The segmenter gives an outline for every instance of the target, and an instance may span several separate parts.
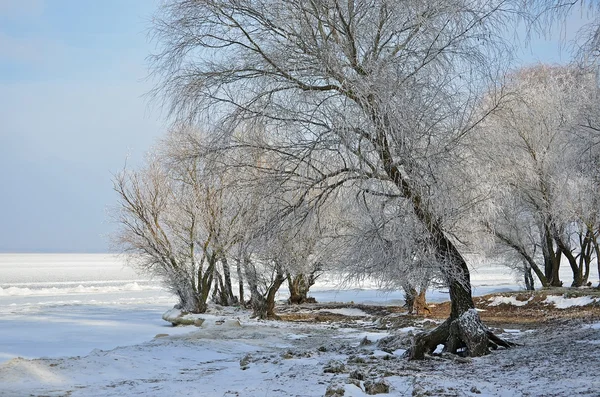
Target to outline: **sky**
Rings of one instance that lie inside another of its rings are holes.
[[[116,201],[110,178],[126,164],[135,167],[157,139],[168,128],[164,115],[143,96],[154,86],[149,79],[146,58],[154,49],[148,38],[151,18],[158,5],[158,0],[0,0],[0,252],[106,252],[110,250],[108,236],[115,226],[107,214]],[[521,65],[539,62],[564,63],[571,57],[558,31],[548,37],[535,37],[520,54]],[[567,42],[573,38],[586,17],[576,11],[562,28]]]
[[[106,252],[108,248],[106,236],[114,228],[107,216],[107,209],[117,198],[112,191],[111,175],[123,167],[128,156],[128,164],[137,162],[166,128],[159,112],[151,107],[144,96],[153,86],[147,78],[146,58],[153,48],[147,39],[150,18],[158,3],[152,0],[114,0],[90,1],[68,0],[0,0],[0,252]]]

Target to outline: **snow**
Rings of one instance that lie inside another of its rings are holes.
[[[0,287],[0,296],[30,296],[34,295],[39,296],[53,296],[79,294],[89,294],[93,293],[104,294],[114,292],[151,290],[162,290],[162,287],[158,285],[141,285],[135,282],[117,286],[108,286],[102,285],[102,282],[96,282],[97,285],[85,286],[81,284],[74,287],[62,287],[40,288],[30,289],[32,288],[26,288],[12,287],[4,288]]]
[[[597,323],[593,323],[586,326],[589,328],[594,329],[600,329],[600,322],[595,322]]]
[[[527,395],[531,396],[566,395],[596,396],[600,385],[595,372],[600,360],[588,352],[600,338],[600,329],[575,330],[558,327],[545,328],[540,335],[521,333],[515,336],[522,347],[499,351],[463,364],[447,360],[427,360],[420,362],[408,362],[399,356],[405,351],[401,348],[392,354],[379,350],[375,345],[357,346],[364,333],[359,328],[340,333],[341,329],[333,326],[255,321],[244,317],[240,327],[208,328],[187,327],[191,332],[158,338],[143,343],[106,350],[96,349],[82,357],[27,360],[16,357],[0,366],[0,395],[99,396],[115,396],[132,395],[157,396],[181,394],[231,396],[322,396],[329,386],[343,387],[347,396],[365,396],[363,389],[347,383],[351,371],[360,370],[372,381],[384,377],[391,387],[390,395],[461,395],[502,396]],[[343,373],[323,373],[325,367],[333,359],[346,364]],[[582,342],[571,345],[563,343],[571,338]],[[574,368],[578,368],[574,377],[566,376]],[[327,346],[326,351],[319,351],[319,346]],[[306,337],[296,338],[290,335],[302,335]]]
[[[0,255],[0,395],[93,396],[118,396],[131,395],[162,396],[171,394],[234,396],[322,396],[329,386],[343,387],[347,396],[364,396],[364,380],[357,386],[348,383],[350,372],[359,368],[371,380],[383,378],[390,384],[392,395],[461,395],[477,395],[471,390],[479,390],[481,396],[544,395],[570,395],[595,396],[600,388],[595,369],[600,365],[598,355],[588,353],[597,349],[600,338],[600,323],[568,329],[553,327],[533,332],[506,329],[504,335],[522,344],[518,349],[501,350],[462,365],[444,359],[407,362],[402,356],[406,349],[397,349],[391,354],[379,350],[375,344],[360,345],[363,338],[375,342],[391,332],[376,330],[377,321],[365,321],[366,311],[354,308],[326,309],[350,317],[364,317],[359,321],[346,321],[342,324],[310,324],[251,320],[247,311],[213,307],[210,313],[195,316],[205,321],[199,326],[173,327],[160,317],[173,307],[175,299],[161,288],[158,282],[123,267],[122,259],[105,255]],[[365,284],[344,290],[326,283],[316,285],[313,295],[321,302],[344,302],[390,304],[402,304],[402,294],[398,291],[383,294],[374,285]],[[493,284],[493,271],[486,270],[473,276],[475,294],[504,289],[515,290],[519,287],[505,278]],[[331,360],[343,361],[347,372],[337,374],[323,373],[324,366]],[[433,291],[427,295],[430,302],[448,299],[445,291]],[[394,331],[402,335],[421,330],[413,326]],[[556,306],[575,303],[563,297]],[[578,368],[575,377],[566,376],[572,368]],[[479,275],[485,285],[477,284]],[[171,316],[181,315],[173,310]]]
[[[573,298],[567,298],[563,296],[553,296],[549,295],[543,303],[554,304],[556,308],[564,309],[576,306],[583,306],[595,303],[595,299],[588,296],[585,296]]]
[[[368,316],[368,314],[362,310],[354,308],[335,308],[333,309],[323,309],[319,310],[322,312],[326,312],[336,314],[340,314],[345,316],[364,317]]]
[[[523,306],[527,304],[532,299],[530,299],[526,301],[521,301],[517,300],[515,296],[507,296],[509,297],[501,296],[496,296],[494,297],[489,299],[488,302],[489,302],[488,306],[497,306],[501,304],[505,304],[517,306]]]

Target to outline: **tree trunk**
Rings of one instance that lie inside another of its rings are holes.
[[[429,314],[432,312],[431,311],[427,305],[426,298],[426,289],[422,288],[424,289],[421,289],[415,300],[414,307],[415,310],[417,315],[424,315]]]
[[[578,265],[576,258],[566,244],[562,241],[561,237],[557,236],[556,241],[560,249],[560,253],[561,251],[567,259],[572,271],[573,277],[573,281],[571,287],[582,287],[582,274],[581,269]]]
[[[308,293],[311,286],[315,284],[316,279],[315,272],[308,274],[300,273],[293,276],[289,273],[287,274],[288,286],[290,294],[288,301],[289,304],[300,304],[308,302],[315,303],[316,301],[312,298],[308,298]]]
[[[271,319],[278,318],[275,314],[275,296],[277,292],[285,280],[283,272],[278,269],[275,279],[270,287],[269,287],[266,298],[266,317]]]
[[[554,244],[554,239],[550,230],[550,226],[544,225],[544,238],[542,244],[542,249],[544,258],[545,270],[545,276],[551,286],[556,287],[561,287],[563,283],[560,279],[559,272],[561,260],[561,249],[558,247],[555,251]]]
[[[439,259],[445,259],[445,265],[442,269],[448,283],[451,302],[451,310],[450,317],[442,324],[433,330],[417,335],[414,339],[409,354],[409,359],[423,359],[426,354],[431,354],[439,344],[444,345],[444,351],[467,356],[481,356],[489,353],[489,348],[495,349],[501,346],[506,348],[514,346],[514,344],[497,337],[484,326],[475,308],[472,297],[469,271],[466,262],[453,243],[438,229],[436,237]]]
[[[281,267],[277,265],[275,276],[272,280],[266,291],[260,291],[259,288],[258,276],[256,269],[250,261],[244,263],[244,268],[246,275],[246,279],[251,292],[250,303],[253,310],[253,317],[256,317],[260,319],[276,319],[277,317],[274,312],[275,304],[275,296],[278,290],[285,280],[286,278]]]
[[[223,306],[227,306],[227,297],[224,288],[222,278],[219,272],[215,268],[214,272],[215,274],[213,278],[214,282],[214,285],[212,289],[212,301],[217,304]]]
[[[415,301],[418,293],[416,289],[413,285],[407,283],[403,285],[405,301],[405,305],[404,305],[407,309],[409,314],[413,313],[415,309]]]
[[[258,290],[258,286],[254,283],[250,283],[251,297],[250,301],[253,311],[253,317],[261,319],[275,319],[279,318],[275,314],[275,296],[278,290],[285,280],[283,273],[278,273],[273,282],[264,295]]]
[[[488,347],[496,348],[500,345],[506,347],[512,346],[511,344],[495,336],[483,325],[478,314],[474,308],[471,290],[470,275],[466,262],[454,244],[445,234],[435,215],[430,212],[419,194],[419,190],[413,188],[400,170],[391,153],[386,132],[389,127],[388,120],[379,118],[376,109],[371,107],[369,111],[375,124],[383,127],[378,130],[373,142],[378,149],[378,153],[386,173],[398,188],[403,197],[409,200],[416,215],[428,232],[432,246],[436,251],[436,255],[449,288],[451,303],[451,309],[450,318],[443,324],[429,333],[423,333],[415,337],[409,356],[413,359],[423,359],[425,354],[433,352],[437,346],[437,339],[441,337],[445,342],[446,350],[455,354],[462,346],[466,346],[466,354],[472,356],[479,356],[488,353]]]
[[[554,262],[552,270],[552,277],[551,286],[556,287],[562,287],[564,283],[560,280],[560,276],[559,273],[562,257],[561,251],[559,250],[558,249],[554,257]]]
[[[241,306],[245,307],[244,286],[244,280],[242,272],[242,268],[239,258],[236,263],[237,274],[238,278],[239,302]]]
[[[234,305],[238,303],[238,299],[236,297],[233,293],[230,268],[229,264],[226,258],[223,256],[221,259],[221,264],[223,269],[224,287],[224,291],[227,298],[227,305],[229,306]]]
[[[529,271],[526,270],[524,275],[526,285],[528,285],[528,277],[531,276],[531,270],[535,273],[543,287],[550,287],[550,281],[546,274],[552,274],[552,266],[548,266],[545,260],[545,273],[543,273],[531,255],[520,245],[512,240],[506,235],[494,230],[488,226],[488,229],[493,232],[498,239],[516,251],[521,257],[525,269],[529,268]],[[534,283],[531,278],[531,283],[532,291],[534,288]]]
[[[585,235],[582,239],[580,233],[580,248],[579,265],[582,283],[582,285],[589,285],[588,281],[589,279],[592,257],[594,250],[594,242],[595,236],[592,228],[586,226],[586,231]]]
[[[426,300],[426,288],[421,288],[419,293],[414,286],[408,284],[403,287],[405,294],[405,306],[407,309],[409,314],[416,313],[416,315],[423,315],[426,313],[430,315],[431,311],[427,305]]]
[[[535,290],[535,286],[533,277],[532,273],[532,269],[528,264],[524,262],[523,264],[524,272],[524,279],[525,285],[527,290],[533,291]]]

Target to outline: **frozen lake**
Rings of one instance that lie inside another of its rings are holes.
[[[105,254],[0,254],[0,363],[18,356],[26,358],[70,356],[86,355],[95,348],[106,349],[148,341],[160,333],[183,333],[190,331],[185,328],[175,329],[161,319],[161,315],[176,303],[176,299],[162,288],[159,282],[126,267],[122,257]],[[344,289],[339,288],[339,281],[322,278],[313,288],[311,294],[320,302],[345,302],[387,304],[402,304],[403,294],[399,291],[383,293],[377,290],[376,284],[365,284]],[[474,294],[479,295],[494,292],[518,289],[518,285],[510,271],[501,267],[487,266],[473,271]],[[440,301],[449,299],[444,291],[428,291],[428,301]],[[570,280],[568,268],[563,268],[565,284]],[[278,299],[287,299],[284,284]]]
[[[162,289],[157,281],[139,275],[131,269],[126,267],[119,257],[101,254],[0,254],[0,362],[19,356],[27,358],[85,355],[95,348],[109,349],[117,346],[145,342],[169,326],[161,318],[161,314],[174,305],[174,298]]]

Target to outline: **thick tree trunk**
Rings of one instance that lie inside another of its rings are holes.
[[[275,296],[277,292],[285,280],[283,272],[278,271],[273,283],[268,290],[266,298],[266,318],[277,318],[274,311],[275,307]]]
[[[481,321],[478,314],[475,310],[471,292],[470,276],[467,264],[455,245],[446,236],[435,215],[430,212],[419,193],[419,189],[414,189],[400,170],[391,153],[386,132],[390,127],[387,119],[378,117],[379,113],[371,100],[367,107],[368,113],[372,115],[372,120],[376,125],[380,126],[373,140],[386,173],[396,185],[403,197],[410,201],[416,215],[428,232],[432,245],[437,252],[437,257],[449,288],[451,303],[451,312],[450,317],[445,323],[429,333],[420,334],[415,337],[409,356],[413,359],[422,359],[426,353],[432,353],[437,346],[437,340],[443,340],[447,350],[456,353],[462,346],[466,346],[466,355],[477,356],[488,353],[488,346],[497,348],[500,342],[502,346],[509,347],[510,343],[503,341],[488,331]]]
[[[563,253],[569,264],[571,268],[573,276],[573,281],[571,287],[582,287],[582,270],[580,266],[578,266],[577,260],[567,245],[562,241],[560,237],[556,236],[556,240],[561,252]]]
[[[233,293],[231,280],[230,269],[227,261],[225,258],[221,258],[221,266],[223,270],[223,276],[218,270],[214,269],[215,277],[214,275],[213,301],[218,304],[222,306],[229,306],[234,305],[238,303],[238,299]]]
[[[560,276],[559,273],[562,257],[561,252],[559,249],[554,257],[554,264],[552,270],[552,277],[551,286],[556,287],[562,287],[564,283],[560,280]]]
[[[284,274],[278,274],[273,282],[264,295],[258,290],[257,285],[253,284],[250,285],[251,293],[251,304],[253,311],[253,317],[261,319],[276,319],[278,318],[275,313],[275,296],[278,290],[285,280]]]
[[[431,311],[427,305],[426,300],[426,288],[421,288],[419,293],[414,286],[408,284],[403,287],[405,294],[405,306],[407,309],[409,314],[415,313],[418,315],[422,315],[431,313]]]
[[[415,307],[415,301],[418,293],[415,287],[408,283],[403,285],[404,292],[405,304],[404,306],[406,307],[409,314],[413,314]]]
[[[415,337],[409,353],[409,359],[423,359],[426,354],[431,354],[439,344],[444,345],[444,350],[451,353],[469,356],[479,356],[488,354],[490,348],[496,349],[500,346],[508,348],[515,345],[510,342],[501,339],[496,336],[484,326],[475,308],[472,297],[469,271],[466,263],[452,242],[447,239],[441,232],[437,236],[438,255],[446,260],[443,269],[449,288],[451,303],[451,310],[450,317],[442,324],[430,332],[422,333]]]
[[[308,302],[315,303],[314,298],[308,298],[308,293],[311,286],[315,284],[316,279],[315,272],[309,274],[299,273],[294,276],[289,273],[287,274],[288,286],[290,294],[288,301],[289,304],[300,304]]]
[[[274,312],[275,306],[275,295],[283,283],[287,279],[284,275],[283,270],[279,265],[276,265],[276,273],[270,284],[264,292],[259,290],[258,276],[254,267],[250,262],[244,262],[246,277],[251,292],[250,303],[253,310],[253,316],[262,319],[278,319]]]
[[[227,305],[234,305],[238,303],[238,298],[234,295],[232,285],[230,267],[228,262],[226,258],[222,256],[221,263],[223,269],[224,287],[225,294],[227,297]]]
[[[554,239],[550,230],[550,226],[544,226],[544,233],[542,247],[545,269],[545,276],[548,281],[550,286],[557,287],[561,287],[563,283],[560,279],[559,272],[562,256],[560,247],[554,248]]]

